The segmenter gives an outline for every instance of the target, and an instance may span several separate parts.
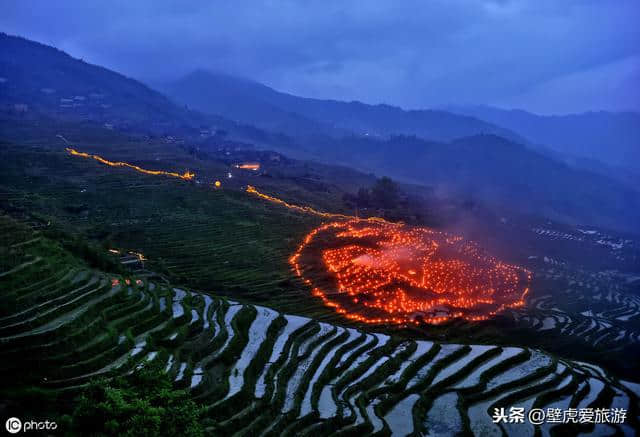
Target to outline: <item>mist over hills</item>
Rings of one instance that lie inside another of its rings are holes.
[[[111,129],[179,136],[184,143],[196,143],[208,148],[216,145],[216,131],[223,130],[230,138],[251,142],[260,148],[277,150],[327,163],[344,165],[409,182],[432,185],[444,196],[454,196],[488,204],[499,210],[525,212],[573,223],[604,226],[635,232],[640,221],[640,195],[634,187],[595,172],[569,166],[548,154],[540,153],[510,130],[475,118],[442,111],[406,111],[391,106],[302,98],[279,92],[257,83],[224,75],[197,72],[167,87],[171,99],[137,81],[101,67],[88,64],[54,48],[24,39],[1,34],[0,39],[0,111],[7,117],[33,118],[46,117],[67,120],[93,120]],[[207,144],[202,143],[202,134],[211,138]]]
[[[446,108],[453,112],[474,117],[513,130],[534,143],[545,146],[552,150],[563,154],[595,160],[613,166],[620,166],[640,170],[640,114],[633,112],[612,112],[602,111],[577,114],[544,116],[517,109],[507,110],[482,105],[478,106],[452,106]]]
[[[385,137],[396,134],[414,135],[432,140],[447,141],[455,138],[483,133],[490,133],[514,139],[520,139],[516,134],[493,124],[472,117],[439,110],[406,110],[385,104],[373,105],[357,102],[348,102],[300,97],[278,91],[257,82],[220,73],[215,73],[199,70],[163,87],[167,94],[176,100],[203,112],[225,114],[230,118],[265,128],[292,132],[299,136],[319,134],[338,136],[347,133],[377,137]],[[293,122],[298,124],[291,129]]]
[[[259,143],[276,141],[280,144],[286,144],[288,140],[252,126],[243,125],[221,116],[193,111],[175,103],[161,93],[136,80],[103,67],[87,63],[53,47],[19,37],[0,33],[0,113],[5,118],[35,119],[45,117],[70,121],[93,121],[115,129],[155,135],[198,135],[202,129],[213,130],[219,129],[232,134],[241,139]]]
[[[296,97],[279,93],[261,84],[244,79],[221,74],[215,74],[198,70],[173,83],[160,85],[161,89],[177,102],[185,103],[188,107],[207,113],[224,114],[231,119],[275,131],[287,132],[296,136],[301,137],[312,135],[326,135],[339,136],[349,133],[322,121],[309,118],[302,114],[293,111],[283,100],[290,98],[295,101]]]
[[[45,113],[53,113],[61,118],[108,117],[134,122],[140,121],[171,122],[175,123],[189,121],[190,114],[172,103],[163,95],[134,80],[99,66],[89,64],[52,47],[0,33],[0,75],[3,79],[0,104],[25,104],[25,113],[39,111]]]
[[[220,73],[197,71],[163,88],[171,97],[203,112],[223,113],[230,118],[281,131],[299,139],[315,158],[328,162],[341,162],[363,170],[386,174],[412,182],[438,185],[444,192],[471,197],[477,200],[578,223],[595,223],[634,230],[640,204],[637,191],[633,188],[634,174],[615,172],[612,166],[623,164],[637,152],[634,134],[640,124],[634,124],[636,114],[589,113],[572,116],[544,117],[520,111],[512,111],[514,120],[501,114],[506,111],[497,110],[485,118],[485,111],[457,111],[434,110],[406,111],[392,106],[303,98],[280,92],[257,82]]]
[[[570,223],[579,223],[623,228],[634,231],[640,218],[640,196],[636,190],[608,177],[572,167],[536,151],[495,135],[478,135],[456,139],[449,143],[428,141],[416,137],[396,136],[384,141],[352,137],[325,143],[322,147],[329,159],[347,163],[362,169],[374,169],[379,173],[435,187],[437,192],[450,196],[459,196],[486,203],[499,210],[513,209]]]

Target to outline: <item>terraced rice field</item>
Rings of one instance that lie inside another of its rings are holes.
[[[240,188],[215,190],[206,184],[146,175],[127,169],[109,167],[95,162],[75,159],[63,153],[54,153],[28,149],[11,154],[9,159],[16,162],[0,177],[0,209],[17,212],[26,211],[40,218],[38,226],[47,226],[48,222],[63,227],[70,233],[78,233],[126,253],[131,250],[142,253],[148,260],[145,267],[169,277],[175,282],[202,289],[215,287],[227,296],[267,303],[285,311],[294,306],[312,316],[332,316],[321,303],[307,298],[308,292],[291,271],[287,260],[307,231],[320,224],[320,219],[269,204],[245,193]],[[162,165],[152,162],[142,164],[153,169]]]
[[[510,315],[521,325],[548,335],[579,339],[586,345],[611,351],[640,344],[640,299],[634,290],[634,285],[618,272],[610,271],[592,272],[552,263],[546,261],[546,267],[538,269],[538,276],[554,284],[554,292],[546,294],[542,292],[534,298],[530,299],[527,309],[511,311]]]
[[[179,387],[188,388],[214,422],[208,430],[219,434],[258,435],[378,434],[399,436],[414,432],[436,435],[454,435],[462,432],[497,436],[506,431],[533,436],[534,427],[492,423],[489,412],[502,405],[547,408],[620,407],[629,409],[627,424],[606,425],[606,431],[631,434],[638,428],[639,400],[636,385],[616,379],[598,366],[559,358],[531,348],[408,340],[282,313],[266,307],[239,303],[235,300],[176,287],[150,277],[119,276],[89,269],[53,242],[4,219],[0,223],[3,248],[0,272],[0,375],[14,386],[2,389],[15,394],[21,386],[64,396],[75,393],[94,376],[123,374],[150,362],[165,368]],[[576,425],[570,429],[558,425],[541,428],[543,436],[555,432],[570,435],[593,430],[593,425]]]

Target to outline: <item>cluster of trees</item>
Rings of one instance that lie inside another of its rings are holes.
[[[375,184],[370,188],[361,187],[358,191],[356,195],[345,194],[343,200],[347,203],[362,208],[373,208],[394,209],[398,207],[400,203],[400,190],[397,184],[391,179],[385,176],[377,180]]]
[[[85,261],[90,267],[113,273],[122,273],[125,271],[119,261],[108,253],[106,250],[114,246],[107,232],[96,236],[102,239],[103,243],[98,244],[91,241],[78,234],[74,234],[62,229],[54,223],[44,229],[43,233],[46,237],[59,243],[67,251]]]
[[[368,209],[373,210],[368,212],[362,211],[364,216],[373,214],[380,215],[386,219],[393,221],[399,221],[417,225],[440,226],[438,218],[427,207],[426,199],[419,197],[413,197],[400,189],[397,183],[388,177],[382,177],[375,182],[370,188],[362,187],[354,194],[347,193],[343,197],[343,201],[350,210],[357,208],[361,210]]]
[[[201,422],[202,408],[194,402],[186,391],[174,389],[171,378],[158,367],[138,369],[128,376],[109,379],[102,378],[93,381],[84,391],[78,400],[73,414],[65,418],[73,432],[78,435],[105,436],[109,435],[132,436],[182,436],[195,437],[205,435]]]

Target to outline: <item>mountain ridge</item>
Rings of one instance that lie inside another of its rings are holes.
[[[277,142],[287,144],[289,140],[251,126],[243,125],[216,114],[206,114],[188,109],[175,103],[171,99],[141,82],[104,67],[88,63],[54,47],[17,36],[0,33],[0,115],[7,119],[17,118],[36,119],[42,117],[77,122],[91,121],[104,124],[105,128],[157,135],[176,135],[196,137],[200,135],[201,130],[213,131],[220,129],[236,135],[239,139],[260,142]]]
[[[348,102],[331,99],[319,99],[297,96],[285,92],[281,92],[259,82],[222,73],[197,70],[161,88],[172,98],[204,112],[218,113],[233,106],[235,102],[241,99],[247,103],[240,108],[234,108],[233,118],[265,128],[271,124],[274,117],[294,114],[305,120],[315,122],[316,131],[302,132],[308,135],[316,134],[319,127],[325,130],[321,133],[336,137],[348,133],[359,135],[385,137],[396,134],[411,134],[434,140],[447,141],[458,137],[481,133],[493,133],[513,139],[522,140],[516,134],[497,126],[472,117],[458,115],[445,111],[429,109],[423,110],[408,110],[385,104],[373,105],[357,101]],[[283,119],[284,124],[289,120]],[[275,107],[276,113],[272,112]]]
[[[556,152],[571,156],[598,160],[607,165],[627,167],[640,170],[640,133],[640,113],[629,111],[614,112],[608,111],[590,111],[582,113],[559,115],[539,115],[520,109],[504,109],[483,105],[473,106],[450,106],[445,108],[451,111],[476,117],[511,129],[526,138],[532,143],[542,145]]]
[[[274,116],[273,106],[266,107],[261,95],[266,94],[265,99],[277,98],[290,103],[291,112],[275,113],[275,120],[282,120],[282,113],[288,116],[287,124],[298,130],[274,131],[229,120],[230,112],[219,115],[206,114],[181,107],[150,88],[110,70],[87,64],[53,48],[4,34],[0,38],[0,76],[4,79],[0,85],[0,109],[7,118],[48,116],[70,121],[93,119],[107,128],[137,133],[152,132],[175,135],[192,147],[219,148],[227,133],[236,140],[247,141],[262,148],[284,151],[293,157],[345,164],[358,169],[426,185],[437,185],[446,195],[456,196],[514,211],[539,212],[566,222],[599,225],[637,232],[637,224],[640,220],[640,194],[632,187],[595,173],[573,168],[519,140],[481,129],[486,123],[440,111],[406,111],[388,106],[372,106],[361,103],[325,102],[286,95],[246,80],[242,80],[243,93],[252,99],[247,103],[256,116]],[[379,120],[384,134],[353,132],[353,126],[367,125]],[[449,139],[427,140],[418,135],[428,133],[435,124],[439,130],[436,136]],[[430,121],[418,134],[410,129],[420,122],[426,113]],[[310,102],[311,107],[304,111],[314,117],[300,116],[296,111]],[[390,132],[403,127],[409,126],[409,134],[395,135]],[[235,99],[236,111],[243,111],[244,99]],[[347,120],[342,126],[326,122],[338,119]],[[222,91],[237,95],[237,90],[222,87]],[[211,101],[209,94],[200,92]]]

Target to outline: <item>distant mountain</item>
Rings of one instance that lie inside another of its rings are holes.
[[[86,63],[52,47],[18,37],[0,34],[0,103],[6,110],[23,111],[26,115],[35,112],[67,118],[101,119],[131,123],[144,121],[165,122],[188,122],[192,116],[172,103],[163,95],[134,80],[104,68]]]
[[[163,91],[176,100],[200,111],[217,114],[268,129],[277,130],[299,137],[320,134],[332,136],[341,136],[347,133],[366,136],[381,137],[397,134],[413,135],[432,140],[446,141],[456,138],[483,133],[491,133],[518,140],[517,135],[505,129],[469,116],[463,116],[440,110],[407,110],[383,104],[373,105],[357,102],[348,102],[300,97],[275,90],[257,82],[228,75],[203,71],[197,71],[163,87]]]
[[[472,116],[501,126],[516,132],[530,141],[547,147],[557,152],[572,156],[598,160],[609,165],[640,169],[640,113],[628,112],[608,112],[604,111],[556,116],[541,116],[521,110],[507,110],[486,106],[463,106],[461,107],[447,107],[451,111],[464,115]]]
[[[347,133],[322,122],[310,119],[302,115],[280,107],[279,93],[261,84],[243,79],[221,74],[215,74],[203,71],[196,71],[173,83],[161,86],[161,89],[176,101],[185,104],[194,109],[211,114],[220,114],[227,118],[274,131],[283,132],[299,137],[309,135],[339,135]]]
[[[448,143],[424,141],[416,137],[399,136],[383,141],[351,137],[315,145],[328,161],[341,162],[365,170],[371,170],[407,181],[434,186],[436,191],[448,197],[468,198],[488,205],[500,210],[514,210],[576,224],[597,225],[626,230],[637,233],[640,220],[640,192],[611,178],[584,170],[577,169],[516,143],[495,135],[478,135],[459,139]]]
[[[199,72],[173,85],[172,96],[184,95],[197,104],[186,102],[193,108],[212,113],[220,112],[238,121],[187,109],[141,83],[104,68],[88,64],[56,49],[20,38],[0,34],[0,119],[7,123],[16,118],[48,117],[70,121],[91,120],[136,132],[179,132],[191,140],[199,140],[202,130],[205,137],[218,128],[225,131],[235,138],[268,148],[287,149],[291,155],[303,155],[334,164],[339,163],[408,181],[433,185],[442,193],[462,199],[470,198],[492,206],[497,210],[520,210],[569,222],[605,226],[638,232],[637,225],[640,221],[640,195],[634,188],[593,172],[580,170],[555,159],[552,153],[539,153],[522,144],[518,135],[472,117],[456,115],[445,111],[407,111],[389,106],[308,99],[280,93],[260,84],[231,77]],[[271,130],[280,130],[288,135],[274,134]],[[208,144],[218,144],[215,136]],[[258,127],[241,124],[254,122]]]
[[[0,117],[7,119],[47,117],[71,121],[95,121],[116,129],[144,132],[199,136],[202,129],[211,132],[219,129],[235,135],[237,139],[248,140],[258,143],[270,143],[287,144],[289,140],[254,127],[242,125],[219,116],[192,111],[176,104],[162,94],[137,81],[105,68],[87,63],[53,47],[18,37],[0,33]]]

